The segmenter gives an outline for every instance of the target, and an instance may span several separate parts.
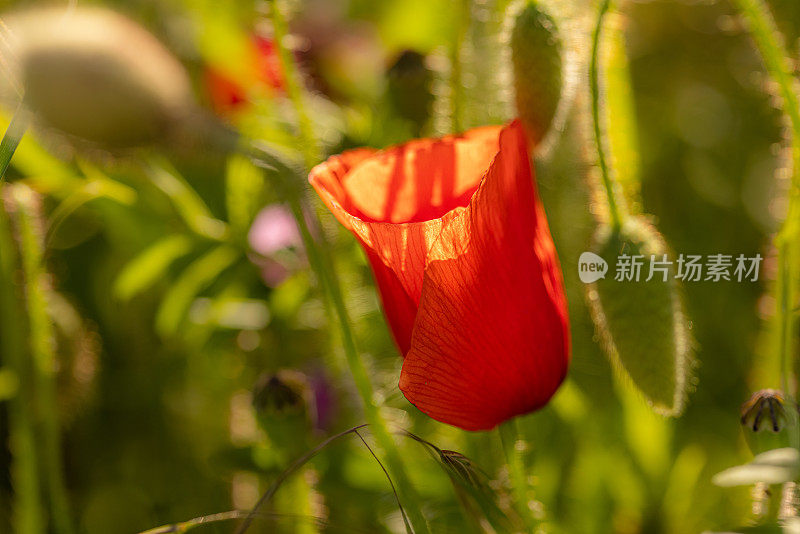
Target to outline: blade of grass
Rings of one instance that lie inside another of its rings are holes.
[[[368,426],[367,424],[362,424],[331,436],[296,460],[292,464],[279,474],[276,479],[264,494],[263,494],[236,531],[236,534],[244,534],[251,525],[253,520],[257,515],[262,507],[269,502],[280,487],[287,478],[313,458],[320,452],[333,442],[341,438]]]
[[[224,271],[234,264],[241,256],[240,250],[227,245],[220,245],[193,262],[180,274],[162,300],[156,315],[156,329],[159,334],[166,337],[172,336],[176,333],[192,302],[197,295],[206,288]]]
[[[29,118],[28,113],[21,102],[16,110],[6,131],[0,143],[0,184],[3,181],[13,156],[28,126]]]
[[[165,276],[168,269],[175,261],[192,251],[193,245],[192,239],[182,234],[173,234],[157,241],[145,249],[126,264],[115,279],[112,291],[115,296],[124,301],[129,300],[152,285]]]
[[[147,169],[148,175],[155,186],[159,188],[170,200],[179,216],[183,219],[190,230],[203,237],[216,241],[226,241],[229,232],[227,224],[214,217],[211,211],[202,198],[180,174],[163,158],[152,158]]]
[[[248,517],[250,512],[241,510],[232,510],[199,517],[178,523],[164,525],[138,533],[141,534],[182,534],[200,526],[239,519]],[[350,533],[355,532],[366,534],[368,532],[349,526],[345,527],[336,525],[329,522],[322,518],[311,516],[303,516],[286,514],[264,513],[259,513],[256,517],[273,520],[284,519],[289,519],[313,522],[315,526],[327,532],[341,531]]]
[[[405,511],[403,507],[396,489],[390,475],[384,465],[373,450],[369,445],[361,434],[356,429],[355,433],[367,449],[383,471],[389,482],[403,520],[406,530],[411,531],[412,529]]]

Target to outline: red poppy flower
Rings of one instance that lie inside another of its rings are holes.
[[[559,263],[533,180],[525,134],[517,120],[505,127],[482,127],[457,136],[417,140],[381,151],[358,149],[331,158],[311,171],[310,182],[339,221],[359,239],[372,266],[388,321],[404,358],[399,386],[408,400],[434,419],[469,430],[489,429],[514,416],[529,412],[545,405],[565,377],[569,358],[568,316]]]
[[[285,92],[285,81],[277,49],[272,39],[260,36],[253,36],[250,41],[251,51],[250,55],[253,59],[253,63],[250,67],[253,80],[261,86],[277,92]],[[208,67],[205,73],[205,82],[213,108],[220,114],[227,115],[237,110],[248,101],[248,89],[228,74],[216,68]]]

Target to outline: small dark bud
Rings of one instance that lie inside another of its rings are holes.
[[[787,447],[791,445],[790,433],[798,430],[796,423],[797,417],[793,421],[789,410],[791,406],[786,400],[782,391],[774,389],[764,389],[756,392],[742,405],[740,419],[748,446],[755,455],[769,450]],[[797,414],[797,405],[793,408]]]
[[[749,428],[754,432],[758,432],[765,429],[777,433],[786,425],[785,400],[781,391],[773,389],[764,389],[753,394],[749,400],[742,405],[741,414],[741,424]]]
[[[259,414],[268,417],[282,417],[300,414],[307,409],[308,384],[305,376],[298,372],[287,370],[282,370],[275,374],[266,374],[261,377],[254,388],[253,397],[253,406]]]
[[[387,98],[392,106],[399,115],[413,124],[417,134],[421,131],[431,115],[434,98],[431,91],[431,87],[433,76],[431,70],[427,67],[425,57],[418,52],[407,50],[399,55],[387,71]]]

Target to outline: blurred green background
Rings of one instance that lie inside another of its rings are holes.
[[[66,483],[80,533],[130,533],[215,512],[248,508],[288,464],[327,436],[365,421],[302,248],[287,230],[284,242],[261,255],[247,236],[261,208],[280,204],[278,191],[243,157],[190,146],[114,153],[78,146],[43,127],[25,136],[6,178],[41,193],[52,287],[64,298],[58,314],[81,321],[63,328],[59,380]],[[771,238],[780,223],[783,184],[776,176],[782,139],[780,114],[773,106],[758,53],[728,1],[656,1],[623,3],[640,150],[643,204],[674,251],[687,254],[765,255],[760,283],[690,283],[682,288],[696,346],[693,388],[685,414],[674,421],[655,416],[613,373],[593,334],[576,268],[578,255],[587,249],[595,224],[588,185],[593,162],[584,125],[588,92],[583,80],[577,80],[574,110],[547,163],[538,167],[538,179],[567,282],[573,328],[573,360],[568,381],[547,408],[519,420],[530,445],[532,482],[547,533],[683,534],[734,528],[750,518],[749,489],[719,489],[709,482],[715,472],[750,459],[739,424],[739,408],[755,388],[778,387],[765,347],[764,324],[770,313]],[[309,93],[310,116],[327,155],[361,145],[380,147],[449,129],[425,88],[436,85],[436,65],[452,45],[459,6],[445,0],[311,0],[290,2],[292,41]],[[105,4],[125,13],[157,35],[187,66],[200,103],[247,135],[295,150],[294,118],[270,42],[269,3],[201,0],[137,0]],[[289,481],[251,532],[402,532],[402,522],[386,478],[360,441],[352,436],[333,443]],[[364,256],[354,240],[326,214],[324,229],[331,239],[358,341],[393,427],[406,429],[442,448],[464,453],[502,487],[505,477],[497,433],[467,433],[425,418],[396,389],[401,361],[387,330]],[[470,32],[475,60],[464,78],[471,101],[465,127],[511,118],[509,88],[503,93],[501,50],[480,44],[501,32],[507,1],[474,1]],[[402,449],[435,533],[468,533],[468,522],[445,473],[417,442],[400,439]],[[769,3],[797,61],[800,2],[783,0]],[[0,531],[9,533],[13,490],[8,449],[0,447]],[[300,386],[277,392],[267,376],[290,368]],[[573,29],[578,53],[586,56],[586,22],[578,15]],[[580,2],[565,12],[592,17],[595,4]],[[232,532],[232,522],[198,527],[198,532]],[[0,442],[8,442],[8,416],[0,412]],[[255,387],[262,394],[258,412],[250,400]],[[0,379],[0,394],[8,397],[15,392]],[[35,4],[5,1],[9,10]],[[14,106],[3,109],[6,125]]]

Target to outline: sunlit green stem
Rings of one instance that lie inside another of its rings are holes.
[[[0,196],[0,352],[2,363],[15,373],[19,382],[18,394],[8,401],[10,438],[10,451],[13,459],[11,473],[14,492],[13,523],[14,531],[20,534],[39,534],[43,532],[43,511],[40,494],[39,469],[35,448],[32,378],[24,340],[25,328],[20,311],[23,305],[19,301],[15,282],[17,269],[17,254],[5,205]],[[0,195],[3,189],[0,184]]]
[[[512,419],[499,426],[498,430],[509,471],[510,480],[517,510],[526,526],[527,532],[534,532],[537,522],[529,505],[530,501],[528,480],[525,457],[526,442],[522,437],[517,419]]]
[[[41,499],[34,422],[35,421],[32,371],[24,341],[23,305],[19,297],[16,281],[18,257],[4,198],[4,177],[25,130],[24,112],[20,105],[0,144],[0,354],[3,363],[16,374],[19,382],[19,393],[8,401],[10,446],[12,457],[11,475],[14,489],[13,527],[18,534],[38,534],[44,531],[43,519],[44,515]]]
[[[603,70],[605,85],[605,112],[606,124],[613,122],[614,128],[606,128],[607,147],[610,163],[610,170],[619,186],[618,191],[624,201],[625,209],[628,213],[641,211],[641,188],[640,165],[635,107],[625,40],[625,19],[617,13],[610,13],[604,28],[606,35],[602,46]]]
[[[771,79],[777,86],[781,97],[783,111],[790,121],[789,136],[789,146],[791,153],[791,181],[788,196],[789,204],[786,218],[776,238],[777,258],[777,274],[774,289],[776,307],[774,347],[781,363],[782,386],[790,402],[796,402],[797,397],[796,338],[796,323],[793,315],[797,299],[798,280],[800,273],[800,106],[798,102],[797,81],[792,74],[787,52],[775,23],[765,3],[761,0],[735,0],[748,25],[753,38],[759,50],[766,69]],[[800,434],[792,432],[792,445],[800,448]],[[797,422],[797,410],[788,410],[795,423]]]
[[[465,103],[463,81],[464,46],[469,26],[471,4],[471,0],[457,0],[455,37],[450,54],[450,96],[452,127],[453,133],[458,133],[462,131],[465,111]]]
[[[603,125],[601,120],[600,105],[601,96],[600,91],[600,72],[599,59],[601,43],[601,37],[605,18],[611,6],[611,0],[603,0],[600,5],[592,38],[592,43],[590,67],[590,85],[593,128],[598,158],[598,164],[607,202],[610,222],[613,228],[620,228],[625,219],[626,215],[619,191],[619,187],[612,173],[606,153],[606,141],[603,131]]]
[[[397,486],[400,497],[405,506],[414,530],[417,534],[428,533],[427,524],[422,514],[417,495],[409,479],[401,456],[375,401],[373,389],[367,369],[357,350],[340,284],[332,264],[324,251],[326,247],[314,238],[323,235],[313,212],[305,207],[303,195],[297,184],[290,184],[285,186],[285,195],[299,227],[310,265],[319,279],[330,305],[334,308],[341,333],[343,347],[347,363],[364,406],[365,416],[389,471]],[[314,232],[309,227],[309,221],[317,227]]]
[[[387,467],[397,486],[399,495],[406,507],[414,532],[421,534],[428,533],[427,523],[422,513],[419,498],[409,479],[403,460],[375,401],[373,389],[366,366],[358,353],[342,291],[327,244],[315,213],[309,209],[305,209],[305,188],[298,189],[291,184],[287,187],[289,203],[299,226],[310,262],[337,317],[347,363],[364,406],[365,415],[377,443],[379,451],[384,456]],[[288,27],[280,0],[274,0],[272,13],[277,46],[288,85],[287,91],[297,114],[306,167],[310,168],[319,161],[318,146],[311,123],[305,111],[303,96],[296,67],[290,52],[285,46]],[[319,228],[313,234],[308,226],[309,221]]]
[[[286,90],[296,112],[301,144],[301,149],[308,169],[320,161],[320,148],[314,134],[313,125],[306,111],[305,97],[299,73],[291,51],[287,46],[289,31],[284,0],[273,0],[271,13],[275,39],[285,82]]]
[[[55,352],[55,339],[49,314],[46,294],[48,283],[44,262],[42,228],[37,228],[38,222],[33,192],[25,187],[16,190],[15,206],[18,211],[18,226],[21,261],[25,282],[25,294],[28,319],[30,350],[34,365],[35,387],[41,419],[43,456],[45,462],[47,487],[50,499],[54,531],[60,534],[70,534],[74,531],[70,515],[70,508],[63,477],[63,467],[61,455],[61,439],[56,388],[57,364]]]

